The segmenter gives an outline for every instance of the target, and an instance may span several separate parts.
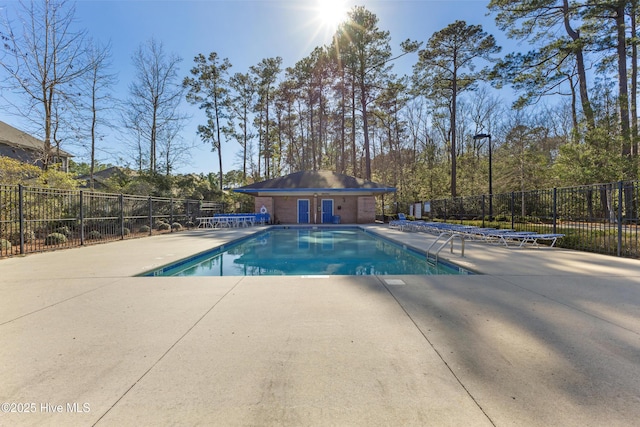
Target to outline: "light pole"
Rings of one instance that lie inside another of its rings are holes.
[[[492,187],[492,148],[491,135],[489,134],[480,133],[473,136],[473,140],[488,138],[489,148],[489,220],[491,221],[493,216],[492,197],[492,192],[493,194]]]

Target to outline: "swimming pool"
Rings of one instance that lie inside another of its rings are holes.
[[[441,262],[436,265],[427,261],[425,255],[359,228],[283,227],[273,227],[257,234],[159,268],[143,274],[143,276],[234,276],[291,275],[296,276],[319,275],[396,275],[471,274],[466,270]]]

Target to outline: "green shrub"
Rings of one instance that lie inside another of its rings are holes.
[[[180,223],[176,222],[174,222],[171,226],[172,230],[177,231],[181,231],[183,227],[182,226]]]
[[[67,242],[67,238],[64,234],[58,233],[52,233],[48,235],[47,235],[45,239],[45,245],[56,245],[63,244]]]
[[[163,222],[161,222],[157,224],[156,229],[160,231],[164,231],[172,229],[170,228],[172,227],[168,224]]]
[[[156,229],[160,230],[162,228],[159,228],[164,226],[169,224],[162,219],[157,219],[154,223],[153,227]]]
[[[28,229],[24,230],[24,241],[25,243],[30,242],[34,242],[36,239],[36,234],[34,230],[26,228]],[[17,234],[18,234],[19,237],[19,231]]]
[[[0,239],[0,249],[3,250],[9,251],[11,249],[12,245],[10,241],[5,239]]]
[[[20,233],[18,228],[17,228],[9,234],[9,240],[12,244],[17,246],[20,245]],[[28,243],[32,242],[36,240],[36,233],[32,229],[28,228],[24,232],[24,243]]]
[[[58,227],[55,231],[57,233],[62,234],[66,237],[69,237],[71,234],[71,232],[68,226],[60,226],[62,227]]]
[[[130,233],[130,229],[125,227],[124,229],[123,227],[123,234],[125,235],[129,235]]]
[[[192,221],[188,221],[185,223],[185,227],[191,229],[189,228],[193,228],[195,227],[195,223]]]
[[[144,233],[148,233],[150,231],[150,227],[148,225],[144,225],[139,228],[139,232]]]
[[[100,232],[96,230],[91,230],[87,235],[87,239],[92,240],[98,240],[102,238],[102,236]]]
[[[33,181],[42,174],[42,169],[34,165],[27,164],[11,158],[3,156],[0,156],[0,182],[5,185],[15,185],[19,184],[32,185]]]

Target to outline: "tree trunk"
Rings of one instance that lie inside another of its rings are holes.
[[[217,146],[219,166],[219,189],[222,190],[223,188],[223,169],[221,147],[221,131],[219,117],[218,97],[217,92],[217,86],[214,86],[214,103],[216,124],[217,140]]]
[[[627,1],[621,0],[617,3],[616,12],[616,21],[618,68],[619,98],[620,120],[621,130],[623,141],[622,156],[629,159],[631,153],[630,130],[629,105],[628,80],[626,62],[626,40],[625,17],[624,8]]]
[[[361,82],[360,93],[361,91],[361,102],[363,125],[364,140],[365,158],[365,174],[364,179],[371,180],[371,167],[370,148],[370,144],[368,130],[368,124],[366,94],[366,86],[364,83],[364,76]]]
[[[572,76],[568,76],[570,84],[571,100],[571,110],[572,124],[573,128],[571,133],[573,142],[578,144],[580,136],[577,107],[577,99],[575,87]]]
[[[356,120],[355,85],[355,78],[353,78],[351,87],[352,109],[352,130],[351,128],[352,134],[352,162],[353,176],[358,176],[357,170],[356,155],[357,154],[356,147]]]
[[[247,174],[247,167],[248,149],[247,151],[248,143],[248,136],[247,132],[248,124],[248,113],[247,108],[245,103],[243,110],[243,143],[244,141],[243,148],[243,180],[247,181],[246,180]]]
[[[90,189],[93,190],[94,188],[95,157],[96,136],[97,110],[96,103],[95,90],[92,94],[92,113],[91,128],[90,132],[91,136],[90,162]]]
[[[150,141],[150,153],[149,166],[149,170],[152,174],[156,172],[156,146],[157,124],[157,108],[154,107],[153,112]]]
[[[339,173],[344,174],[346,166],[345,161],[345,121],[346,111],[345,106],[346,102],[345,97],[345,91],[346,87],[345,80],[345,73],[343,68],[342,70],[342,75],[341,98],[341,107],[340,118],[341,122],[340,147],[340,162]]]
[[[309,116],[310,136],[311,148],[312,166],[312,170],[317,170],[317,159],[316,157],[317,153],[316,140],[316,136],[314,130],[314,114],[313,95],[310,90],[309,97]]]
[[[271,179],[270,168],[270,154],[269,127],[270,123],[269,116],[269,93],[270,89],[268,86],[267,88],[265,106],[265,123],[264,146],[264,171],[266,179]]]
[[[594,113],[589,100],[587,86],[587,79],[582,47],[580,46],[573,49],[576,57],[576,63],[579,81],[579,90],[583,112],[585,115],[588,130],[591,130],[595,128],[595,122]],[[563,0],[564,25],[567,33],[575,43],[580,39],[580,34],[571,27],[569,19],[569,7],[568,0]]]
[[[632,173],[633,175],[632,180],[637,177],[638,170],[637,166],[638,152],[638,128],[637,105],[638,68],[638,60],[636,18],[637,10],[638,0],[632,0],[630,13],[631,17],[631,38],[632,42],[631,51],[631,97],[630,101],[631,111],[631,129],[632,127],[631,138],[632,143],[631,148],[631,155],[633,159]]]
[[[457,154],[456,145],[456,120],[457,98],[457,71],[454,67],[452,82],[451,116],[450,130],[451,144],[451,195],[454,199],[457,195],[457,181],[456,177],[457,173],[457,165],[456,158]]]

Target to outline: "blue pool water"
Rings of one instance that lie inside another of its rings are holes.
[[[197,255],[144,274],[144,276],[250,276],[273,275],[382,275],[469,274],[468,271],[449,265],[428,263],[424,254],[403,247],[395,243],[357,228],[279,228],[275,227],[250,237]]]

